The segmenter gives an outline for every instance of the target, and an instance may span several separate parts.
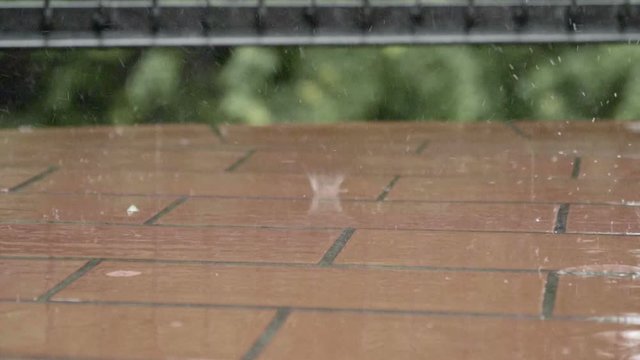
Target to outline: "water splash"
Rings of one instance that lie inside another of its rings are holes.
[[[594,334],[596,341],[607,343],[602,348],[598,349],[598,355],[602,358],[606,358],[620,360],[640,360],[640,330],[625,330],[621,331],[606,331]]]
[[[340,198],[341,193],[346,192],[341,188],[345,178],[343,174],[331,175],[308,173],[307,176],[311,187],[313,191],[313,197],[309,213],[326,212],[342,212],[342,208]]]

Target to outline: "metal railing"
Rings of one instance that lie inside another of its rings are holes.
[[[250,0],[186,0],[182,1],[138,0],[109,1],[105,0],[63,1],[47,0],[0,0],[0,48],[89,47],[204,46],[272,45],[373,45],[398,44],[514,43],[539,43],[640,42],[640,4],[630,0],[568,1],[554,0],[453,1],[403,0],[387,1],[365,0],[350,1],[294,0],[286,1]]]

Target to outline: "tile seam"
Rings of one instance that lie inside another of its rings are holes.
[[[143,225],[155,225],[157,221],[184,203],[188,200],[188,196],[182,196],[177,199],[173,201],[154,215],[143,223]]]
[[[356,229],[348,227],[350,228],[345,228],[334,242],[327,250],[324,254],[321,259],[318,263],[318,266],[324,267],[333,265],[336,258],[340,253],[346,245],[354,233],[355,233]]]
[[[279,225],[226,224],[225,223],[193,224],[164,223],[153,224],[154,227],[187,228],[232,228],[255,229],[281,230],[312,231],[344,230],[344,227],[315,226],[293,225],[295,226]],[[554,231],[544,230],[532,230],[526,231],[493,229],[491,230],[481,229],[423,228],[407,227],[407,228],[364,226],[359,226],[358,229],[367,230],[390,231],[388,230],[411,232],[441,232],[464,233],[488,233],[511,234],[552,234]],[[0,226],[5,225],[70,225],[85,226],[89,225],[98,226],[129,227],[148,227],[150,226],[138,223],[99,222],[95,221],[62,221],[18,220],[16,221],[0,221]],[[563,233],[559,233],[556,235],[601,235],[634,238],[639,236],[635,234],[590,231],[578,232],[574,231]]]
[[[88,261],[81,267],[69,275],[64,279],[58,283],[53,287],[41,295],[36,298],[36,302],[43,303],[48,302],[57,294],[82,277],[101,263],[103,259],[99,258],[93,258]]]
[[[246,353],[243,355],[242,360],[253,360],[259,358],[262,353],[269,345],[287,320],[291,312],[291,309],[287,307],[280,307],[282,308],[277,308],[276,313],[272,319],[260,335]]]
[[[401,176],[399,175],[395,175],[392,179],[383,189],[376,199],[377,202],[380,202],[385,201],[391,190],[395,187],[396,183],[400,180]]]
[[[18,192],[24,189],[37,182],[42,180],[51,174],[59,170],[59,166],[49,166],[47,169],[39,173],[20,183],[8,189],[8,192],[13,193]]]
[[[257,149],[253,148],[254,149],[247,150],[246,153],[225,169],[225,172],[233,172],[238,168],[241,166],[251,158],[257,151]]]

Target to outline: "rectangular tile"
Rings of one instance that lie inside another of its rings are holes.
[[[224,137],[226,146],[242,146],[255,148],[261,151],[280,151],[284,150],[300,152],[313,152],[331,154],[341,153],[346,156],[354,154],[406,154],[415,153],[426,140],[424,137],[406,132],[395,132],[383,127],[375,126],[335,126],[286,124],[264,127],[236,125],[222,125],[220,130]]]
[[[516,178],[507,174],[496,174],[496,176],[487,179],[469,177],[451,178],[434,178],[402,177],[395,185],[387,197],[388,200],[448,201],[544,202],[567,203],[575,202],[586,203],[604,203],[621,204],[638,201],[640,192],[640,182],[633,180],[593,179],[571,179],[567,177],[546,177]]]
[[[440,154],[429,156],[412,155],[400,156],[368,156],[364,155],[348,156],[341,154],[319,154],[304,152],[283,151],[279,152],[262,152],[258,151],[241,166],[237,171],[248,172],[270,172],[307,173],[312,172],[350,174],[381,174],[427,176],[437,177],[442,176],[459,176],[494,177],[498,174],[508,174],[515,177],[530,177],[536,175],[543,177],[552,176],[571,176],[573,157],[552,155],[538,156],[518,156],[512,157],[508,154],[493,156],[466,155],[462,156]]]
[[[66,169],[95,170],[170,171],[176,172],[189,171],[210,172],[223,171],[239,159],[245,155],[246,151],[234,150],[224,151],[204,149],[133,149],[117,146],[100,148],[79,148],[44,150],[21,152],[9,155],[5,154],[0,156],[0,163],[15,166],[15,164],[22,166],[49,165],[53,164]]]
[[[81,147],[102,147],[106,146],[136,148],[168,148],[194,146],[211,146],[221,143],[208,125],[200,124],[155,124],[153,125],[116,126],[51,127],[47,128],[31,128],[25,127],[18,129],[6,129],[0,131],[0,147],[7,148],[33,149],[50,147],[57,148],[77,149]]]
[[[624,319],[629,316],[637,317],[640,312],[640,279],[637,278],[640,268],[636,266],[605,265],[601,266],[580,267],[576,269],[565,269],[569,271],[618,272],[636,272],[636,277],[626,276],[597,276],[593,277],[566,275],[560,277],[556,298],[554,314],[560,316],[588,316],[607,317]]]
[[[582,161],[580,171],[580,177],[586,179],[596,178],[623,179],[632,179],[637,181],[640,177],[640,154],[631,156],[627,155],[623,156],[622,155],[598,156],[585,157]]]
[[[551,205],[523,204],[436,203],[374,202],[363,202],[343,201],[339,199],[293,200],[237,199],[212,199],[194,198],[160,219],[159,223],[165,224],[275,226],[292,227],[343,227],[397,229],[426,229],[527,231],[544,232],[552,232],[557,208]]]
[[[11,189],[46,171],[48,167],[0,167],[0,193],[7,192]]]
[[[496,157],[517,157],[530,156],[537,153],[531,142],[514,136],[511,133],[509,137],[500,137],[497,139],[484,139],[479,140],[468,137],[461,138],[437,137],[430,139],[424,151],[422,152],[423,156],[449,156],[456,157],[473,155],[473,156]]]
[[[250,347],[274,315],[274,311],[257,311],[222,309],[148,307],[104,306],[52,304],[0,304],[0,358],[41,358],[142,359],[160,358],[167,359],[239,359]]]
[[[640,142],[621,139],[618,137],[603,133],[594,132],[581,135],[577,137],[568,139],[556,139],[550,138],[531,140],[530,142],[532,147],[536,153],[555,153],[561,155],[570,155],[586,157],[599,156],[607,155],[614,158],[618,155],[624,156],[640,154]]]
[[[39,224],[25,225],[0,225],[0,254],[7,256],[29,256],[117,258],[134,259],[234,261],[309,263],[317,263],[341,233],[337,230],[303,230],[231,228],[146,227],[49,224]]]
[[[610,264],[627,265],[635,265],[640,255],[637,242],[617,236],[596,235],[503,233],[438,232],[380,230],[368,230],[362,229],[356,231],[334,262],[338,264],[351,264],[440,267],[447,268],[557,270],[567,267]]]
[[[624,122],[604,121],[589,122],[587,121],[523,121],[514,123],[516,126],[534,139],[553,139],[559,142],[567,140],[582,139],[591,136],[597,137],[618,138],[633,134],[633,126]]]
[[[435,359],[511,360],[570,359],[582,360],[605,359],[631,359],[636,352],[635,339],[638,327],[607,324],[528,320],[451,317],[417,317],[389,315],[300,312],[293,312],[259,359],[306,359],[310,360],[341,359],[363,360],[414,359],[426,358]]]
[[[596,205],[572,205],[570,208],[567,225],[567,232],[597,233],[628,234],[640,234],[640,207],[636,206],[618,206]]]
[[[489,156],[508,155],[512,156],[538,155],[581,156],[597,156],[636,155],[640,154],[640,145],[639,141],[624,140],[606,133],[593,132],[591,133],[584,133],[579,136],[568,138],[561,138],[548,137],[529,139],[525,139],[518,137],[504,138],[500,137],[477,140],[472,138],[466,139],[450,139],[445,137],[431,139],[423,154],[428,155],[446,154],[451,155],[467,155],[471,154]]]
[[[274,174],[198,173],[157,171],[153,172],[92,170],[90,171],[61,171],[46,178],[30,187],[29,191],[98,193],[186,195],[201,195],[235,197],[288,197],[305,198],[335,196],[350,199],[376,199],[393,178],[389,176],[348,176],[325,174]]]
[[[222,125],[220,130],[224,138],[230,143],[262,145],[267,144],[280,146],[284,144],[334,143],[360,141],[365,138],[367,142],[373,142],[382,144],[392,142],[409,142],[416,139],[431,139],[445,137],[451,139],[480,139],[513,138],[513,131],[500,122],[456,123],[449,123],[434,121],[423,122],[358,122],[327,124],[279,124],[264,126]]]
[[[540,308],[542,287],[545,279],[537,274],[478,273],[466,272],[391,271],[387,270],[284,267],[265,267],[204,265],[150,264],[122,262],[104,262],[58,294],[56,300],[84,301],[89,300],[150,302],[196,304],[225,304],[364,309],[441,311],[537,314]]]
[[[93,195],[66,195],[44,194],[31,194],[16,193],[0,195],[0,222],[43,221],[70,221],[93,222],[104,222],[141,224],[159,212],[177,198],[161,197],[156,198],[148,197]]]
[[[38,297],[46,292],[84,265],[87,261],[67,261],[39,260],[33,261],[14,259],[0,259],[0,300],[23,301],[34,300]]]
[[[278,147],[296,145],[322,144],[327,145],[344,143],[363,142],[362,139],[367,139],[367,142],[378,143],[395,143],[416,144],[423,140],[416,132],[410,132],[406,124],[398,125],[388,124],[345,123],[341,124],[319,125],[297,124],[279,124],[267,126],[221,125],[220,132],[228,143],[259,146],[274,146]]]

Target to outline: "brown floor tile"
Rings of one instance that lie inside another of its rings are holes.
[[[406,142],[401,141],[381,142],[364,142],[348,141],[336,143],[319,143],[287,144],[271,145],[267,144],[250,147],[261,152],[283,152],[287,151],[299,153],[307,153],[324,154],[330,156],[339,156],[350,157],[356,155],[370,156],[383,155],[391,155],[395,156],[404,155],[413,155],[422,151],[427,145],[427,140],[421,141],[417,139]],[[230,150],[249,147],[248,145],[225,145],[225,148]]]
[[[553,139],[559,142],[566,140],[583,139],[588,136],[613,138],[626,137],[633,134],[634,125],[631,123],[627,123],[607,121],[590,122],[582,121],[526,121],[524,122],[516,122],[515,124],[520,130],[534,139]]]
[[[115,148],[119,147],[136,148],[171,148],[218,145],[220,141],[209,126],[202,124],[163,124],[161,125],[106,126],[66,127],[40,128],[6,129],[0,131],[0,148],[11,150],[41,149],[50,147],[57,148],[79,149],[87,146],[96,148],[105,147]]]
[[[24,168],[2,167],[0,170],[0,192],[7,192],[14,187],[19,185],[40,174],[41,174],[47,170],[47,167],[28,167]]]
[[[599,156],[606,155],[614,158],[618,155],[630,156],[640,154],[640,142],[611,137],[608,133],[586,133],[578,137],[573,137],[569,139],[555,139],[551,137],[530,140],[513,137],[509,139],[490,139],[479,141],[473,139],[455,140],[444,138],[437,138],[430,141],[423,154],[428,155],[446,154],[451,155],[465,155],[474,154],[488,156],[503,156],[508,155],[512,157],[517,156],[535,155],[582,156]]]
[[[30,191],[98,193],[186,195],[204,195],[238,197],[288,197],[311,198],[317,193],[318,197],[337,196],[349,199],[376,199],[391,180],[391,176],[364,177],[360,176],[331,176],[319,174],[245,174],[227,173],[210,174],[204,173],[115,171],[93,170],[91,171],[61,171],[48,177],[29,188]]]
[[[622,277],[618,276],[606,276],[590,277],[566,275],[560,277],[556,298],[554,314],[558,316],[591,316],[621,318],[632,316],[637,317],[640,312],[640,280],[629,276]],[[640,267],[634,266],[623,266],[610,265],[606,266],[600,266],[582,267],[574,270],[600,272],[604,271],[621,272],[630,272],[640,273]]]
[[[510,233],[435,232],[368,230],[363,229],[355,232],[335,261],[338,264],[390,265],[457,268],[557,270],[567,267],[610,264],[635,265],[640,254],[637,250],[639,242],[617,236],[591,235],[570,235]]]
[[[525,178],[519,179],[505,173],[497,174],[493,178],[481,179],[465,177],[455,178],[430,178],[408,177],[401,178],[389,193],[387,200],[453,201],[483,201],[490,202],[494,201],[515,202],[546,202],[565,203],[578,202],[613,203],[622,204],[635,201],[640,193],[640,182],[633,180],[593,179],[571,179],[567,177],[553,178],[549,177]]]
[[[363,269],[227,266],[159,264],[149,264],[122,262],[104,262],[58,294],[56,300],[89,300],[177,303],[258,305],[330,308],[337,308],[463,312],[537,314],[540,308],[544,277],[536,274],[406,271]],[[125,277],[114,276],[120,272],[126,272],[134,276]]]
[[[430,140],[422,153],[426,157],[430,157],[447,156],[456,157],[472,155],[486,157],[505,158],[509,158],[529,156],[536,153],[534,148],[530,142],[524,140],[511,135],[509,139],[500,137],[499,141],[490,139],[482,141],[465,138],[461,139],[452,139],[445,137],[437,137]]]
[[[571,176],[573,157],[565,157],[554,155],[533,157],[529,156],[510,157],[509,155],[487,156],[469,155],[461,156],[440,154],[433,156],[422,155],[390,156],[347,156],[339,154],[317,154],[305,152],[257,152],[240,167],[237,171],[246,172],[333,173],[344,174],[386,174],[393,175],[438,176],[472,176],[493,177],[497,174],[509,174],[515,177],[529,177],[537,175],[541,177],[556,176]]]
[[[37,260],[33,261],[14,259],[0,259],[0,300],[25,301],[33,300],[42,295],[84,265],[86,261],[59,261]]]
[[[534,140],[531,143],[537,153],[550,153],[565,154],[577,156],[587,157],[607,156],[615,159],[617,155],[626,156],[631,156],[640,154],[640,142],[621,139],[604,134],[585,134],[574,139],[565,139],[561,140],[547,139]]]
[[[617,156],[597,156],[585,157],[582,161],[580,172],[580,178],[587,179],[595,178],[624,179],[632,179],[637,181],[640,177],[640,153],[638,156],[628,157],[623,157],[621,154],[619,159]]]
[[[228,143],[278,146],[294,144],[308,144],[319,143],[330,144],[350,142],[361,142],[363,138],[369,143],[378,143],[382,145],[390,143],[411,143],[412,141],[445,137],[451,139],[470,139],[509,138],[513,137],[513,131],[501,123],[460,123],[456,124],[436,122],[377,122],[375,123],[343,123],[323,125],[293,124],[283,124],[260,127],[256,127],[236,125],[224,125],[219,128]]]
[[[32,225],[0,225],[0,233],[5,234],[0,239],[0,254],[7,256],[48,256],[57,257],[74,256],[104,258],[230,261],[317,263],[326,251],[339,236],[341,231],[327,231],[280,230],[239,228],[203,228],[143,227],[48,224],[34,224]]]
[[[99,222],[141,224],[159,212],[177,198],[163,197],[158,198],[144,197],[96,195],[63,195],[41,194],[5,194],[0,196],[0,222],[43,221],[64,221]]]
[[[215,199],[207,199],[195,198],[190,200],[162,218],[158,223],[184,225],[234,225],[296,227],[338,227],[401,229],[426,229],[527,231],[544,232],[552,232],[557,208],[551,205],[519,204],[436,203],[374,202],[342,202],[338,199],[313,201],[301,200]]]
[[[87,148],[56,149],[48,151],[43,150],[24,152],[13,154],[4,154],[0,156],[0,164],[18,165],[22,166],[49,165],[53,164],[65,169],[96,170],[102,171],[113,170],[149,171],[198,172],[218,172],[226,169],[245,155],[246,151],[225,151],[201,149],[132,149],[115,145],[99,149]]]
[[[617,206],[595,205],[572,205],[569,214],[567,228],[568,232],[600,233],[623,234],[640,234],[640,207],[634,206]]]
[[[0,304],[0,358],[28,357],[47,358],[136,359],[239,359],[246,352],[274,315],[274,311],[246,311],[196,308],[132,307],[91,306],[87,305],[78,306],[59,304]]]
[[[294,312],[271,342],[259,359],[301,359],[316,360],[333,359],[368,360],[407,359],[494,360],[513,360],[570,359],[583,360],[606,359],[632,359],[637,352],[637,327],[605,324],[526,320],[448,317],[414,317],[389,315],[337,314],[306,312],[302,313]]]
[[[55,165],[60,168],[14,193],[0,194],[0,358],[103,359],[107,358],[240,359],[259,338],[267,342],[257,358],[272,359],[530,359],[636,359],[638,355],[639,291],[637,236],[640,232],[640,190],[640,123],[569,122],[508,124],[500,123],[459,124],[423,122],[310,125],[278,125],[265,127],[221,126],[220,137],[206,125],[176,125],[0,130],[0,189],[13,187]],[[577,156],[581,159],[578,179],[571,178]],[[160,212],[157,226],[140,225]],[[67,278],[60,293],[51,290]],[[393,178],[395,186],[385,190]]]
[[[334,126],[312,125],[289,125],[262,127],[258,127],[231,125],[222,125],[220,129],[228,145],[252,147],[264,151],[280,151],[284,150],[300,152],[316,152],[328,154],[344,154],[349,157],[355,154],[405,154],[416,153],[426,140],[424,137],[405,132],[396,132],[376,127],[364,127],[360,126],[342,127],[338,131]]]

